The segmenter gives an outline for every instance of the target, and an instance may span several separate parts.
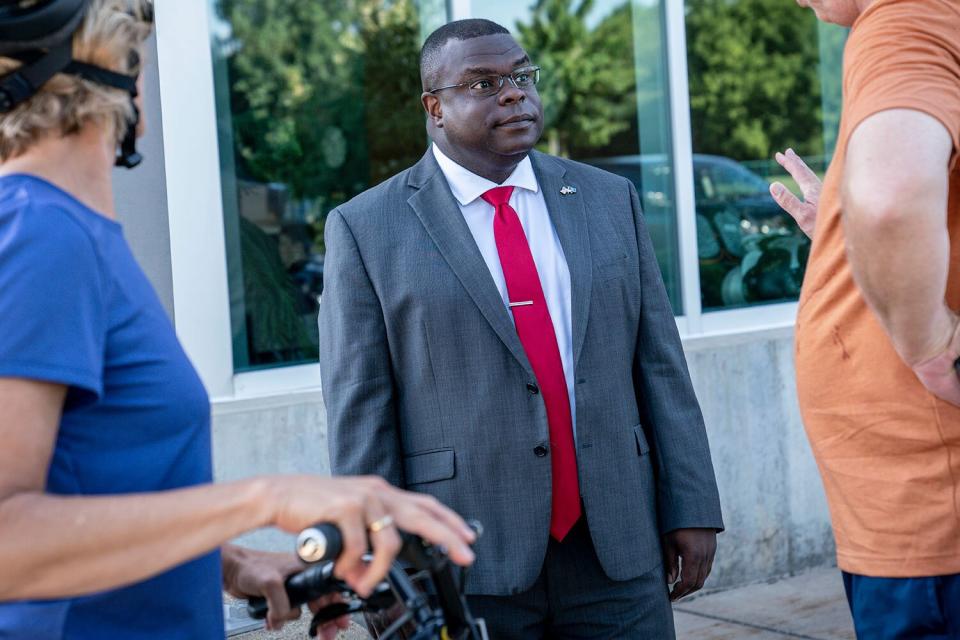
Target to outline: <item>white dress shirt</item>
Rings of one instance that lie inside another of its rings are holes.
[[[576,438],[576,420],[574,382],[570,272],[559,239],[553,225],[529,157],[525,158],[502,184],[497,184],[471,172],[444,155],[435,143],[432,150],[495,283],[512,322],[513,314],[509,307],[509,296],[495,241],[493,223],[496,209],[480,197],[487,191],[495,187],[514,186],[509,205],[516,211],[530,246],[556,336],[569,396],[574,434]]]

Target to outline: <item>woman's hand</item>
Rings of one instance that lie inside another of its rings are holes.
[[[325,478],[305,476],[275,476],[268,479],[270,489],[267,504],[273,507],[270,523],[293,534],[315,524],[325,522],[338,525],[343,539],[343,550],[335,565],[335,575],[346,582],[362,597],[367,597],[386,575],[401,546],[398,529],[417,535],[433,544],[445,548],[454,562],[464,566],[473,563],[474,555],[469,545],[475,541],[475,535],[462,518],[430,496],[403,491],[376,477]],[[361,559],[372,546],[373,560],[368,564]]]

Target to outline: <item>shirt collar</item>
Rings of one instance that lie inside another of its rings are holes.
[[[525,157],[518,165],[510,176],[500,185],[471,172],[448,157],[433,143],[431,149],[449,185],[454,196],[462,206],[466,206],[477,199],[490,189],[503,186],[511,186],[528,190],[534,193],[538,192],[538,183],[529,156]]]

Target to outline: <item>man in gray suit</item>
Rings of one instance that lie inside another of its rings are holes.
[[[598,169],[533,151],[543,129],[543,113],[536,87],[540,72],[506,29],[486,20],[465,20],[444,25],[428,38],[421,53],[422,96],[433,146],[416,165],[331,212],[326,223],[325,289],[320,307],[320,359],[334,473],[377,474],[402,487],[432,495],[485,527],[466,586],[474,612],[487,619],[492,638],[673,638],[671,601],[699,589],[709,573],[722,520],[703,421],[690,381],[672,313],[633,184]]]

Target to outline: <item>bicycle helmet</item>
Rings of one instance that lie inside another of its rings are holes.
[[[70,74],[102,85],[127,91],[133,104],[133,115],[117,155],[116,165],[131,169],[141,163],[143,157],[136,151],[136,129],[139,119],[139,111],[135,105],[137,77],[120,74],[110,70],[72,60],[72,40],[84,17],[89,5],[89,0],[0,0],[0,55],[18,60],[22,63],[20,67],[0,77],[0,113],[8,113],[37,93],[41,87],[58,73]],[[141,17],[152,23],[153,14]],[[133,50],[130,55],[135,59],[139,55]]]

